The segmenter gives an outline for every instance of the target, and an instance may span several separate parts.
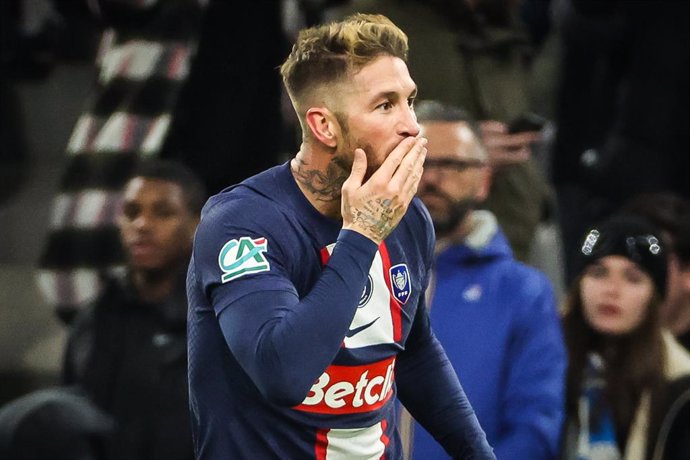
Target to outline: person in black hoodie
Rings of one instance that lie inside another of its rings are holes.
[[[127,262],[126,268],[119,274],[111,274],[106,277],[104,290],[88,309],[78,316],[70,332],[64,367],[64,383],[81,385],[96,405],[116,419],[116,429],[107,448],[108,459],[147,460],[180,460],[193,458],[187,390],[186,322],[187,308],[184,279],[191,250],[192,240],[206,193],[197,177],[182,165],[162,160],[150,160],[141,164],[124,188],[122,205],[117,222]]]

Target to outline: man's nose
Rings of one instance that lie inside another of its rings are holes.
[[[434,165],[425,165],[421,180],[421,182],[428,183],[438,183],[442,177],[442,173],[441,168],[437,167]]]
[[[147,215],[143,214],[139,214],[132,222],[135,228],[140,230],[145,229],[149,227],[151,219]]]
[[[424,169],[418,188],[418,193],[426,192],[431,189],[435,189],[438,183],[439,185],[441,178],[439,173],[438,168],[424,168]]]
[[[417,120],[413,107],[406,104],[402,106],[402,111],[401,118],[399,124],[398,133],[403,136],[409,136],[416,137],[420,131],[420,127]]]

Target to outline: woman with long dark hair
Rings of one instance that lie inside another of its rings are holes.
[[[666,290],[667,266],[666,250],[657,230],[645,221],[633,216],[616,216],[590,230],[583,242],[580,253],[580,269],[565,301],[564,332],[569,355],[569,366],[567,374],[567,420],[564,435],[563,458],[583,460],[618,459],[690,459],[690,357],[660,324],[659,307]]]

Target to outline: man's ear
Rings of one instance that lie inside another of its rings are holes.
[[[328,109],[321,107],[313,107],[306,111],[306,122],[314,137],[328,147],[335,148],[337,144],[338,127],[335,121],[335,117],[333,115]]]

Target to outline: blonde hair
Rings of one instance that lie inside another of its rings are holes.
[[[323,86],[343,81],[380,56],[387,55],[407,60],[408,45],[407,36],[392,21],[382,15],[355,14],[341,21],[313,27],[301,31],[288,57],[280,69],[284,84],[295,108],[301,119],[300,107],[312,92]]]

